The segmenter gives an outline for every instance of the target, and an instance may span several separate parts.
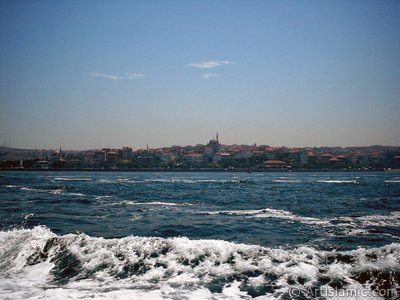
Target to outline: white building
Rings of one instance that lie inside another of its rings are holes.
[[[225,160],[232,158],[232,155],[229,153],[222,152],[224,153],[218,152],[213,155],[213,163],[219,163]]]
[[[203,156],[202,154],[198,154],[192,153],[193,154],[188,154],[184,155],[184,160],[188,163],[194,165],[199,165],[203,163]]]

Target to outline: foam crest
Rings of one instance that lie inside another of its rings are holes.
[[[224,211],[208,212],[208,214],[213,215],[223,215],[242,216],[246,216],[256,218],[275,218],[292,221],[295,221],[307,224],[329,224],[329,221],[316,218],[299,216],[287,211],[269,208],[266,208],[258,210],[232,210]]]
[[[393,212],[388,215],[370,215],[358,217],[355,219],[360,222],[365,226],[395,226],[397,227],[400,223],[400,213],[398,210],[397,212]]]
[[[178,206],[182,204],[170,202],[155,201],[143,202],[134,201],[130,200],[124,200],[117,202],[109,204],[112,205],[152,205],[171,206]]]
[[[272,182],[279,183],[298,183],[302,182],[301,180],[297,180],[285,179],[275,179],[273,180],[272,181]]]
[[[92,181],[92,178],[86,177],[82,177],[68,176],[64,176],[62,177],[55,177],[54,180],[57,181]]]
[[[355,217],[340,217],[321,219],[310,217],[299,216],[288,211],[268,208],[257,210],[235,210],[217,211],[207,212],[207,214],[212,215],[244,216],[251,218],[273,218],[285,220],[287,221],[298,222],[309,225],[322,226],[322,227],[339,229],[344,230],[348,235],[368,234],[368,228],[372,226],[383,227],[395,227],[397,228],[400,223],[400,211],[393,212],[388,215],[370,215]]]
[[[186,184],[205,183],[223,183],[221,184],[230,183],[238,183],[242,182],[242,181],[236,178],[230,180],[226,179],[220,179],[222,180],[214,179],[186,179],[174,178],[171,178],[167,179],[146,179],[142,181],[144,182],[157,183],[182,183]]]
[[[95,196],[96,201],[97,200],[99,200],[111,198],[113,197],[109,195],[102,195],[100,196]]]
[[[316,182],[320,183],[324,183],[341,184],[348,184],[350,183],[355,184],[358,182],[355,180],[317,180]]]
[[[153,297],[178,299],[182,297],[205,299],[244,299],[258,296],[287,297],[290,287],[316,287],[324,286],[334,288],[340,285],[343,289],[354,284],[382,286],[397,287],[400,283],[400,244],[393,244],[373,249],[360,249],[343,252],[326,252],[307,247],[302,247],[289,250],[268,248],[255,245],[237,244],[219,240],[193,240],[183,237],[166,239],[153,237],[141,237],[133,236],[117,239],[94,238],[83,234],[69,234],[62,236],[57,236],[45,227],[0,232],[0,292],[7,297],[14,299],[33,298],[66,298],[72,295],[78,298],[119,297],[134,297],[140,298]]]
[[[25,187],[21,187],[20,190],[26,191],[30,191],[41,192],[41,190],[33,188]]]
[[[76,192],[69,192],[67,191],[76,189],[74,187],[66,186],[21,186],[9,185],[8,188],[18,188],[22,191],[29,192],[42,193],[46,193],[54,195],[61,195],[65,194],[73,196],[86,196],[85,194]]]

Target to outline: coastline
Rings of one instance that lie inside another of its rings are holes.
[[[226,172],[233,173],[237,172],[244,173],[270,173],[275,172],[290,173],[321,172],[321,173],[338,172],[354,173],[361,172],[387,172],[400,173],[400,169],[383,170],[383,169],[315,169],[289,169],[291,170],[283,169],[250,169],[250,171],[245,168],[230,169],[218,168],[190,168],[180,169],[176,168],[172,169],[158,168],[143,168],[121,169],[115,168],[117,169],[0,169],[0,172],[4,171],[7,172],[13,171],[22,172],[90,172],[169,172],[173,173],[186,172]]]

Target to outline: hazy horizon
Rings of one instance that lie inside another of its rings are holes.
[[[400,147],[400,145],[385,145],[381,144],[369,145],[354,145],[350,146],[332,145],[333,146],[319,145],[298,146],[278,145],[262,144],[256,143],[248,144],[238,143],[230,144],[221,142],[220,145],[230,146],[234,145],[243,146],[252,146],[256,144],[256,146],[267,146],[273,148],[310,148],[351,148],[366,147],[364,148],[373,147]],[[131,147],[134,151],[141,150],[145,150],[148,146],[149,150],[156,149],[175,147],[176,146],[181,147],[201,145],[205,145],[209,142],[200,142],[195,144],[175,144],[156,146],[146,145],[145,147],[135,147],[134,145],[130,145],[126,144],[113,147],[109,146],[101,146],[94,148],[84,148],[80,149],[68,147],[61,147],[61,151],[87,151],[103,149],[121,149],[124,147]],[[55,150],[56,151],[60,149],[60,147],[45,148],[41,147],[37,148],[26,148],[14,147],[7,145],[2,144],[0,147],[4,147],[14,149],[24,150],[43,151]]]
[[[292,147],[400,145],[400,34],[400,1],[363,1],[104,1],[100,2],[82,1],[0,1],[0,101],[0,144],[10,143],[13,148],[36,149],[67,149],[82,150],[112,147],[152,148],[204,144],[218,132],[222,144],[260,144]]]

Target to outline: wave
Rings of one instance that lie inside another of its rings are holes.
[[[43,190],[33,188],[25,187],[20,187],[20,190],[27,191],[41,191]]]
[[[116,239],[97,238],[82,234],[56,235],[43,225],[29,229],[18,229],[0,232],[0,293],[7,299],[65,299],[69,297],[82,298],[120,298],[139,299],[158,298],[179,299],[183,298],[206,299],[248,299],[253,297],[276,298],[291,298],[293,291],[304,293],[302,299],[313,299],[315,295],[307,294],[311,291],[320,291],[321,288],[347,290],[357,286],[368,290],[379,289],[393,290],[400,285],[400,244],[391,244],[380,248],[366,249],[361,248],[353,251],[321,251],[308,247],[301,247],[293,249],[277,249],[253,245],[239,244],[218,240],[191,240],[185,237],[173,238],[142,237],[132,236]]]
[[[95,200],[98,200],[111,198],[113,197],[110,195],[98,195],[100,196],[95,196]]]
[[[224,211],[208,212],[208,214],[213,215],[222,215],[243,216],[247,216],[257,218],[275,218],[293,221],[298,221],[302,223],[309,224],[329,224],[329,221],[321,219],[316,218],[299,216],[287,211],[269,208],[266,208],[258,210],[230,210]]]
[[[146,179],[142,181],[146,182],[150,182],[169,183],[185,183],[189,184],[198,183],[237,183],[242,182],[238,179],[227,180],[207,179],[183,179],[173,178],[171,179]]]
[[[98,181],[99,183],[112,184],[118,183],[123,184],[130,184],[153,183],[181,183],[185,184],[204,183],[236,183],[241,182],[243,181],[235,180],[228,180],[198,179],[183,179],[175,178],[161,179],[163,178],[155,179],[148,179],[122,178],[118,178],[116,179],[99,179]]]
[[[340,217],[331,219],[332,222],[338,221],[343,222],[345,226],[351,225],[356,226],[361,225],[365,227],[376,226],[382,226],[397,227],[400,223],[400,211],[390,213],[389,215],[370,215],[355,217]],[[336,225],[341,225],[341,223],[337,223]]]
[[[355,184],[358,182],[355,180],[318,180],[315,182],[321,183],[325,183],[342,184],[347,184],[352,183],[350,184]]]
[[[272,182],[279,183],[300,183],[303,181],[299,180],[283,179],[276,179],[272,180]]]
[[[60,195],[64,194],[74,196],[82,196],[80,197],[86,196],[85,194],[76,192],[67,192],[73,190],[77,190],[77,188],[69,186],[22,186],[12,185],[8,185],[4,187],[11,188],[17,188],[22,191],[28,192],[41,193],[46,193],[56,195]]]
[[[23,186],[18,188],[20,188],[20,190],[30,192],[42,193],[59,194],[63,193],[65,190],[65,189],[58,187],[50,187],[52,186],[46,187],[31,187]]]
[[[112,205],[152,205],[171,206],[176,206],[183,205],[179,203],[167,202],[156,201],[144,202],[140,202],[128,200],[125,200],[109,204]]]
[[[92,181],[92,178],[86,177],[76,177],[72,176],[70,177],[64,176],[66,177],[58,177],[52,178],[56,181]]]
[[[82,193],[66,193],[69,195],[74,196],[83,197],[88,196]]]
[[[390,214],[386,215],[345,216],[322,219],[310,217],[299,216],[288,211],[269,208],[263,208],[265,209],[253,210],[232,210],[205,212],[209,215],[217,215],[240,216],[251,218],[273,218],[293,222],[297,222],[309,225],[321,227],[325,227],[329,230],[334,229],[334,235],[338,234],[342,235],[344,233],[347,235],[362,235],[377,231],[373,228],[393,228],[397,229],[400,222],[400,211],[391,212]],[[393,238],[400,239],[400,236],[392,235]]]
[[[237,178],[229,179],[193,179],[173,178],[169,178],[147,179],[141,179],[123,178],[119,178],[115,181],[117,181],[121,183],[136,183],[134,184],[143,183],[158,183],[177,184],[175,183],[182,184],[211,183],[224,184],[237,183],[241,183],[252,182],[248,180],[242,180]],[[105,183],[109,183],[111,182],[102,180],[101,182]]]

